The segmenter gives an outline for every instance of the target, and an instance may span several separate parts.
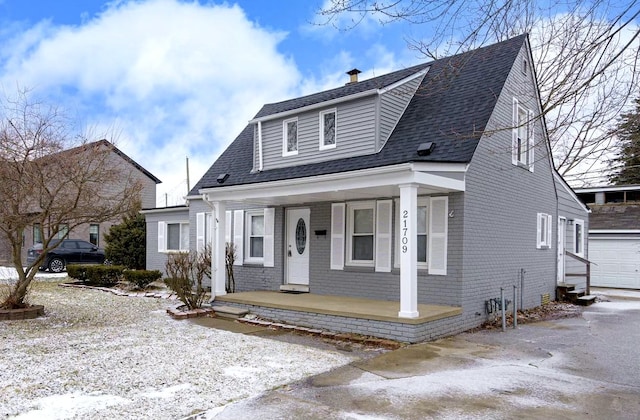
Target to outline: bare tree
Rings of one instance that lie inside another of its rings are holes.
[[[640,53],[640,1],[619,2],[611,0],[571,0],[551,5],[531,0],[330,0],[318,14],[321,19],[320,24],[332,25],[342,30],[348,30],[369,20],[388,25],[398,21],[409,22],[415,28],[425,28],[425,36],[420,39],[408,39],[409,47],[430,58],[461,52],[527,32],[530,36],[540,90],[543,113],[546,119],[555,165],[560,173],[577,181],[586,179],[585,175],[595,169],[602,170],[601,163],[605,161],[615,145],[610,133],[617,116],[631,107],[633,98],[640,89],[638,68]]]
[[[115,220],[125,213],[139,206],[140,183],[136,181],[132,172],[113,158],[113,145],[108,141],[89,142],[81,135],[73,134],[71,121],[55,107],[31,100],[27,91],[20,91],[16,98],[5,98],[0,101],[0,200],[0,240],[6,241],[11,250],[12,263],[18,274],[18,280],[10,286],[10,290],[0,307],[7,309],[25,307],[29,287],[39,267],[43,264],[46,253],[58,244],[55,238],[66,238],[75,227],[85,223],[98,223]],[[23,268],[21,257],[24,232],[36,224],[41,227],[43,251],[35,261]]]

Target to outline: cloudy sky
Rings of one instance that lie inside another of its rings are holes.
[[[166,0],[118,1],[85,0],[81,1],[0,0],[0,86],[6,95],[15,94],[17,88],[28,88],[35,95],[62,107],[83,127],[92,129],[97,137],[114,136],[118,147],[164,182],[158,186],[158,206],[180,204],[187,190],[185,158],[189,157],[191,186],[195,184],[217,157],[264,104],[344,84],[349,77],[344,72],[357,66],[366,78],[417,63],[422,59],[406,48],[407,28],[399,24],[380,26],[364,22],[353,31],[339,31],[332,25],[322,25],[316,12],[322,5],[322,0],[240,1],[231,3]]]

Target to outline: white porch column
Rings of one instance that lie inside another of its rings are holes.
[[[212,259],[211,258],[212,266],[212,301],[217,296],[226,294],[225,286],[226,280],[225,257],[225,252],[226,206],[224,202],[215,202],[213,205],[213,221],[215,228],[213,240]]]
[[[400,225],[398,226],[400,239],[400,309],[398,316],[402,318],[415,318],[419,316],[417,308],[417,217],[417,184],[403,184],[399,185],[400,191],[400,214],[399,220]]]

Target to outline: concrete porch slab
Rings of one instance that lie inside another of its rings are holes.
[[[282,293],[271,291],[253,291],[234,293],[215,297],[215,301],[280,309],[345,317],[390,322],[413,325],[422,324],[462,314],[462,308],[453,306],[418,304],[419,317],[415,318],[398,318],[399,302],[337,296],[321,295],[311,293],[299,294]]]

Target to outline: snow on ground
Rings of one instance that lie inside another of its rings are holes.
[[[202,327],[185,320],[175,321],[165,313],[167,307],[178,305],[177,301],[137,297],[121,297],[100,291],[59,287],[56,281],[39,281],[34,284],[30,302],[45,305],[46,316],[35,320],[23,321],[3,321],[0,326],[0,418],[13,417],[20,419],[129,418],[175,419],[255,395],[278,386],[349,363],[353,358],[341,353]]]
[[[0,283],[4,283],[13,281],[17,280],[18,276],[16,269],[12,267],[6,267],[0,266]],[[36,274],[35,278],[40,281],[54,281],[66,278],[67,274],[65,272],[61,273],[53,273],[40,271]]]

